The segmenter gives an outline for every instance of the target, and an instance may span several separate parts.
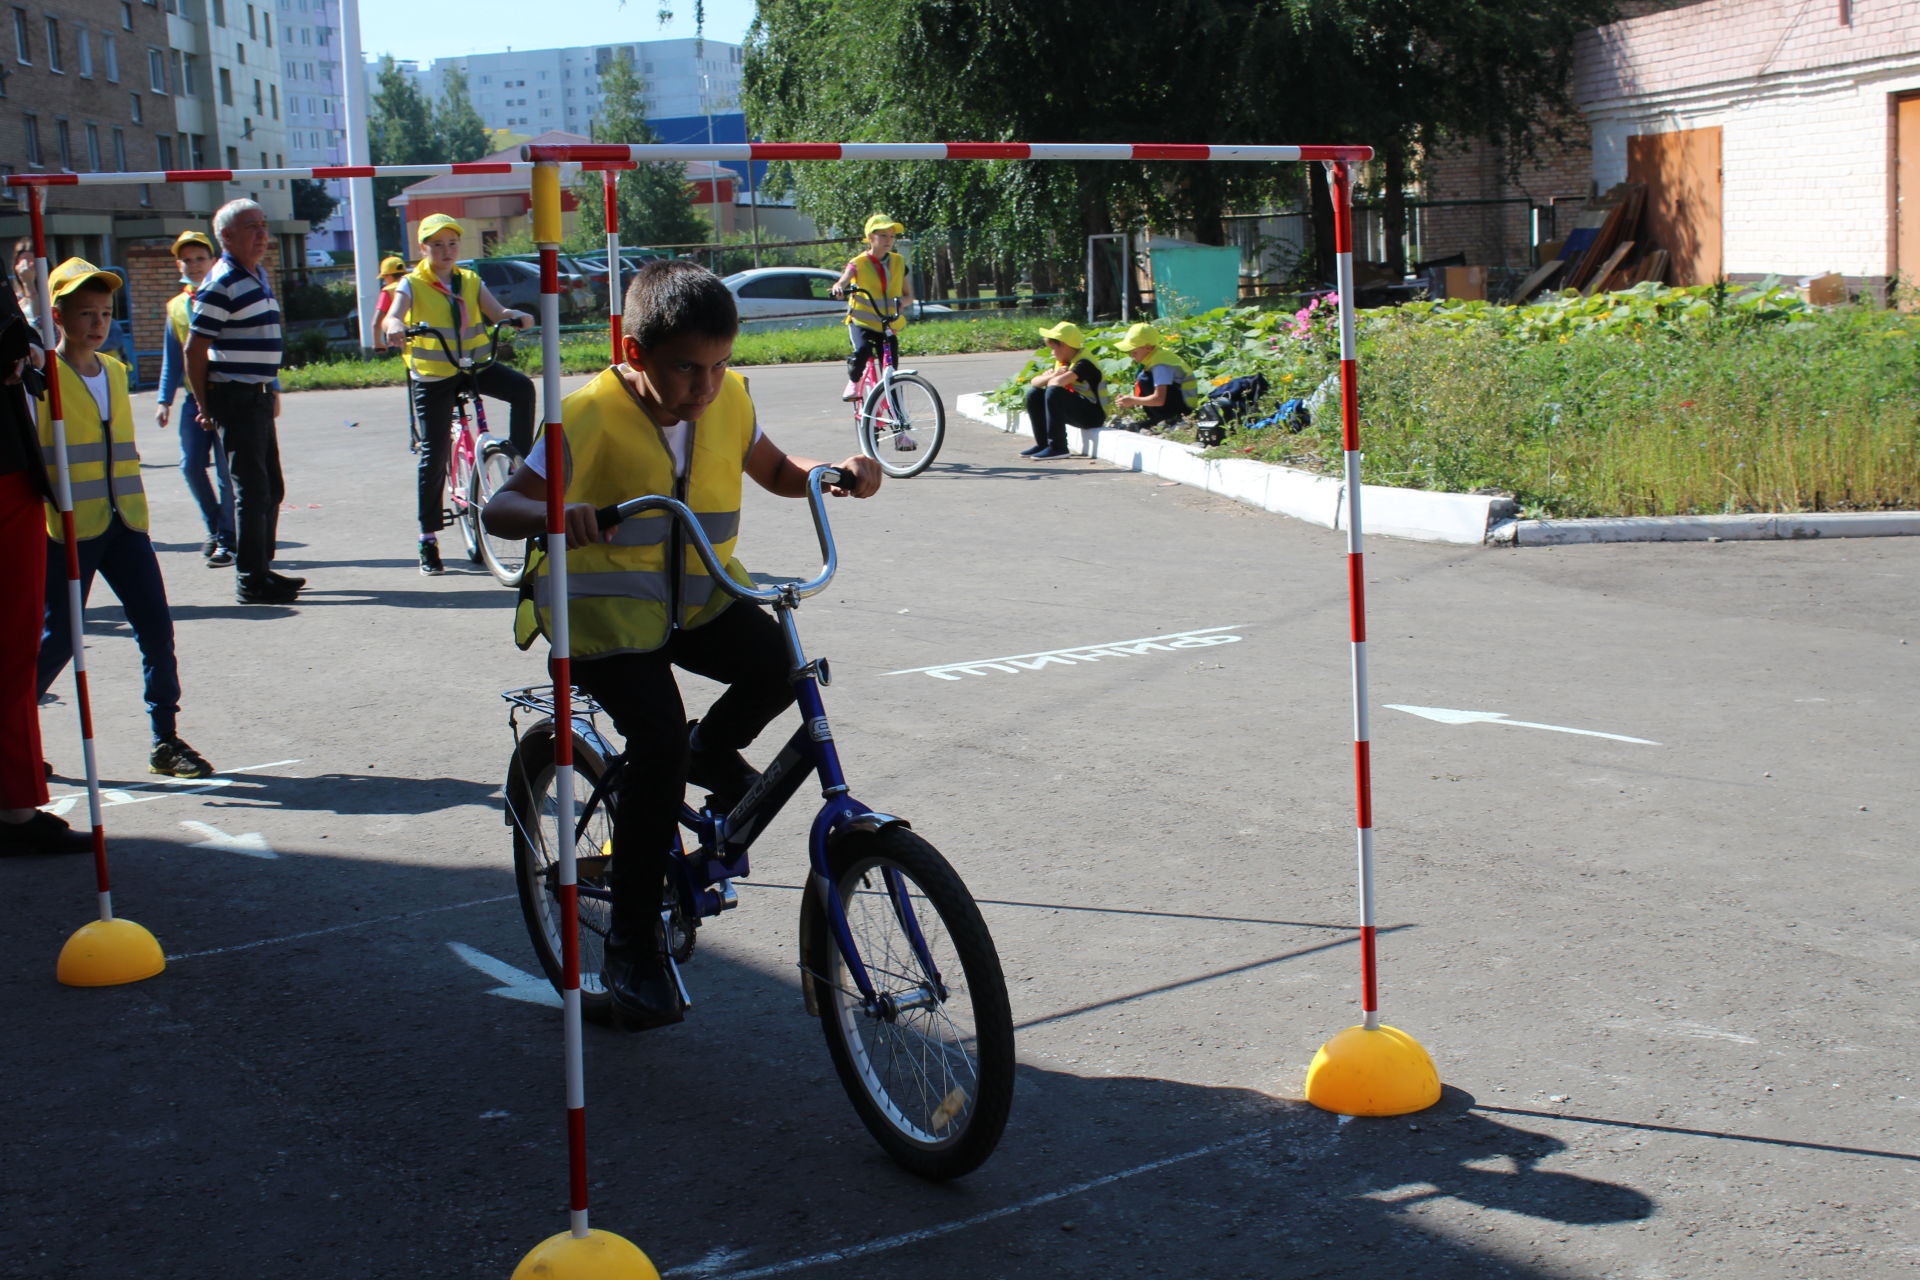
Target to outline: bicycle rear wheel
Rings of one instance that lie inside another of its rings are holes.
[[[841,895],[851,936],[877,993],[871,1005],[859,994],[816,896],[805,969],[834,1066],[863,1123],[897,1164],[921,1176],[944,1180],[970,1173],[991,1154],[1005,1129],[1014,1087],[1013,1027],[1002,970],[988,930],[962,880],[935,848],[907,829],[896,827],[877,832],[843,832],[828,849],[829,872]],[[913,940],[918,934],[933,965],[930,972]]]
[[[509,764],[507,791],[508,816],[512,827],[515,877],[523,917],[535,952],[556,991],[565,991],[563,916],[559,880],[559,849],[574,833],[559,831],[555,735],[549,726],[524,735]],[[604,796],[576,841],[577,927],[583,1017],[608,1020],[612,1008],[601,978],[605,939],[610,928],[611,900],[607,893],[611,858],[612,816]],[[575,824],[608,766],[594,748],[578,735],[573,738]]]
[[[493,440],[484,447],[474,477],[474,484],[468,516],[485,565],[497,580],[507,587],[519,586],[524,569],[527,545],[525,540],[501,538],[488,532],[481,519],[482,508],[505,485],[519,459],[509,445]]]
[[[932,464],[944,440],[944,407],[935,388],[916,374],[900,374],[888,382],[877,383],[862,401],[858,432],[861,451],[878,462],[887,475],[899,478],[915,476]]]

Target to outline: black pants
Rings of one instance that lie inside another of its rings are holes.
[[[858,385],[870,359],[878,358],[887,335],[858,325],[849,325],[849,335],[852,351],[847,360],[848,381]]]
[[[206,412],[218,422],[236,495],[236,566],[239,576],[246,577],[269,573],[275,555],[278,514],[285,495],[273,410],[274,398],[268,385],[223,381],[208,382]]]
[[[1065,427],[1072,426],[1088,429],[1101,427],[1105,417],[1097,403],[1064,387],[1030,388],[1026,398],[1026,411],[1036,445],[1061,450],[1066,448]]]
[[[456,376],[433,381],[411,382],[414,410],[425,441],[418,460],[418,513],[421,533],[433,533],[444,527],[444,489],[449,458],[450,431],[453,409],[462,380]],[[473,380],[480,394],[508,403],[510,411],[509,437],[520,457],[525,458],[532,444],[535,407],[535,388],[529,378],[513,369],[494,364],[480,371]]]
[[[644,940],[661,907],[662,879],[687,781],[688,755],[685,711],[672,669],[676,666],[729,686],[700,722],[702,747],[712,750],[741,750],[795,700],[783,635],[769,612],[737,600],[714,620],[698,628],[673,632],[664,647],[646,654],[621,654],[574,662],[572,680],[601,704],[624,740],[627,759],[623,782],[613,800],[616,821],[610,879],[614,931]]]

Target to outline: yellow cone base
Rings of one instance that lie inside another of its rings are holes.
[[[1422,1110],[1440,1101],[1441,1088],[1436,1069],[1426,1051],[1414,1038],[1393,1027],[1383,1025],[1372,1030],[1356,1025],[1333,1036],[1316,1054],[1306,1074],[1305,1100],[1324,1110],[1350,1116],[1380,1116],[1399,1115]]]
[[[619,1235],[601,1230],[591,1230],[585,1237],[576,1237],[565,1231],[542,1242],[525,1256],[512,1274],[512,1280],[660,1280],[657,1269],[640,1249]]]
[[[95,987],[133,983],[159,974],[165,967],[165,957],[155,937],[145,928],[129,920],[117,919],[92,921],[75,932],[64,945],[58,958],[56,975],[59,982],[68,986]]]

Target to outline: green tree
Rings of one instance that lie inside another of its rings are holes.
[[[484,122],[472,104],[465,72],[456,66],[448,71],[439,103],[434,107],[433,124],[442,161],[448,163],[469,163],[489,154],[492,149]]]
[[[684,164],[673,162],[640,165],[636,170],[619,172],[617,191],[619,229],[623,245],[703,243],[711,238],[711,227],[691,206]],[[595,141],[640,144],[658,141],[644,115],[644,85],[629,56],[617,56],[598,74],[602,109],[591,128]],[[568,247],[578,252],[604,247],[605,205],[601,173],[583,173],[575,189],[579,202],[575,232]]]
[[[306,179],[293,179],[291,188],[294,217],[316,226],[328,221],[340,203],[327,189],[324,181]]]
[[[442,163],[440,142],[431,108],[412,81],[389,56],[381,58],[369,112],[368,129],[371,162],[377,165],[409,165]],[[403,188],[418,179],[400,177],[373,179],[378,243],[403,244],[404,230],[398,211],[387,202]]]

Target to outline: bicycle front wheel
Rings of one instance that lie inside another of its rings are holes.
[[[518,460],[510,446],[494,441],[485,445],[475,476],[475,494],[468,513],[486,567],[501,584],[510,587],[518,586],[525,568],[526,540],[501,538],[487,531],[481,518],[482,509],[495,493],[504,487]]]
[[[859,423],[859,441],[862,452],[877,461],[887,475],[899,478],[916,476],[932,464],[944,440],[944,407],[935,388],[916,374],[902,374],[876,384],[863,400]]]
[[[559,851],[574,831],[560,831],[555,737],[550,726],[525,735],[511,758],[506,791],[509,817],[512,826],[515,878],[522,912],[534,950],[556,991],[565,991],[563,914],[559,878]],[[611,902],[608,880],[611,861],[612,821],[608,800],[604,796],[575,842],[580,983],[583,1017],[608,1020],[611,1007],[601,976],[605,939],[610,928]],[[575,825],[607,767],[600,755],[578,734],[573,738]]]
[[[871,1003],[861,996],[818,903],[803,979],[811,984],[834,1067],[864,1124],[893,1159],[909,1171],[933,1179],[951,1179],[974,1170],[992,1153],[1005,1128],[1014,1086],[1013,1026],[1003,974],[987,927],[959,876],[932,846],[904,827],[843,834],[827,850],[831,875],[843,901],[849,933],[877,994]]]
[[[482,561],[482,538],[477,515],[477,505],[480,495],[480,476],[476,461],[467,451],[468,441],[463,438],[463,425],[456,419],[449,457],[451,491],[459,497],[453,504],[455,520],[459,528],[469,561],[476,564]]]

